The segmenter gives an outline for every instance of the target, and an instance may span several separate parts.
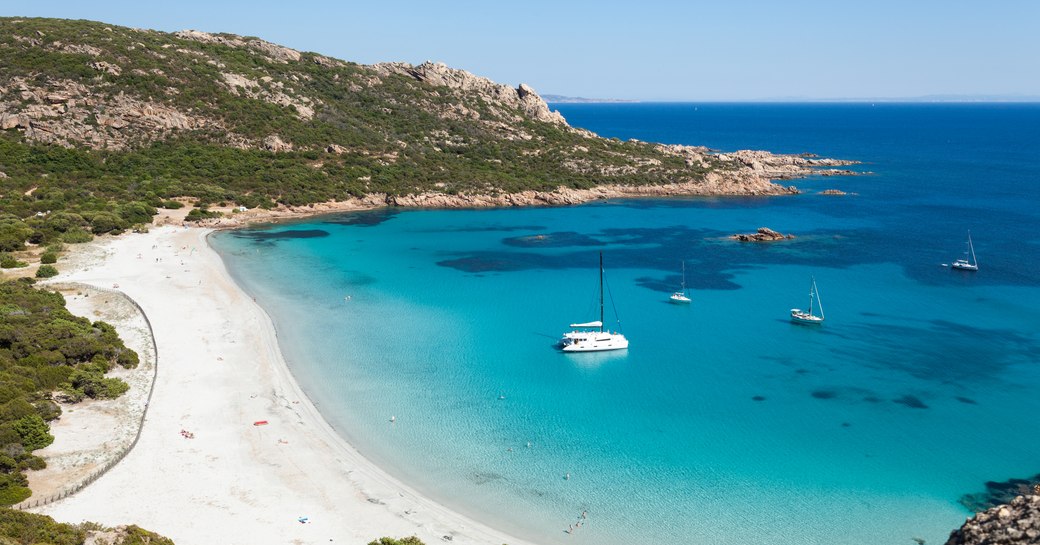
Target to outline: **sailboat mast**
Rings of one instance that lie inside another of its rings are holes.
[[[969,248],[971,253],[972,261],[972,265],[976,265],[977,267],[977,262],[974,251],[973,246],[970,235],[970,229],[968,232],[968,240]]]
[[[810,298],[809,313],[810,317],[812,315],[815,295],[815,282],[814,277],[811,280]]]
[[[600,329],[602,333],[604,329],[604,303],[603,280],[603,255],[601,251],[599,254],[599,268],[600,306]]]
[[[816,286],[814,278],[813,279],[813,291],[815,295],[820,313],[820,318],[823,319],[824,317],[824,311],[822,307],[822,300],[819,295],[818,290]]]
[[[682,264],[682,282],[681,286],[684,294],[685,294],[685,262],[683,259]]]

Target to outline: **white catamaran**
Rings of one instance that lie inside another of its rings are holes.
[[[586,352],[628,349],[629,342],[625,336],[619,332],[612,332],[604,329],[603,324],[604,311],[603,286],[603,259],[602,252],[600,252],[599,285],[600,320],[591,322],[570,324],[571,331],[565,333],[560,342],[561,349],[565,352]]]
[[[813,324],[821,324],[824,320],[824,314],[819,294],[814,277],[811,279],[811,287],[809,297],[809,306],[808,310],[804,310],[795,308],[791,309],[791,320],[796,323]],[[818,309],[819,315],[814,314],[814,306]]]
[[[978,266],[969,230],[967,243],[968,249],[965,253],[965,258],[959,259],[953,262],[950,266],[955,269],[970,271],[978,271]],[[970,255],[970,261],[967,259]]]
[[[687,296],[685,281],[685,260],[682,263],[682,277],[681,290],[675,292],[670,296],[670,300],[672,303],[683,304],[687,304],[691,302],[691,299]]]

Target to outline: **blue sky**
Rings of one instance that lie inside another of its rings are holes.
[[[857,2],[845,0],[733,1],[559,1],[528,0],[524,2],[466,1],[250,1],[2,0],[0,15],[40,16],[99,20],[114,24],[171,31],[189,28],[256,36],[291,47],[364,63],[399,60],[415,63],[434,59],[508,84],[528,83],[543,94],[652,100],[747,100],[785,98],[915,97],[925,95],[1024,95],[1040,97],[1040,0],[917,0]]]

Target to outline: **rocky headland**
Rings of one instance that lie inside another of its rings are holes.
[[[961,528],[951,533],[946,545],[1033,545],[1040,544],[1040,485],[1037,486],[1037,495],[1018,496],[1008,504],[994,507],[979,513],[967,520]]]
[[[527,84],[506,85],[436,62],[361,65],[244,36],[188,30],[170,33],[93,22],[0,17],[0,111],[0,137],[7,152],[0,160],[0,206],[21,218],[63,209],[81,214],[90,224],[98,211],[115,212],[129,202],[154,205],[180,197],[215,208],[228,204],[261,210],[256,216],[307,214],[315,210],[383,206],[414,207],[465,207],[565,205],[606,198],[655,196],[790,195],[799,190],[781,182],[811,175],[850,175],[852,161],[746,150],[723,153],[705,148],[610,139],[570,125]]]

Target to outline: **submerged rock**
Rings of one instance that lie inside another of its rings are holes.
[[[1031,488],[1040,482],[1040,473],[1027,479],[1017,478],[1012,478],[1005,481],[989,481],[985,483],[986,491],[962,495],[958,502],[971,511],[976,512],[983,511],[998,505],[1008,503],[1018,496],[1030,493]],[[1033,490],[1035,494],[1040,494],[1040,491]]]

